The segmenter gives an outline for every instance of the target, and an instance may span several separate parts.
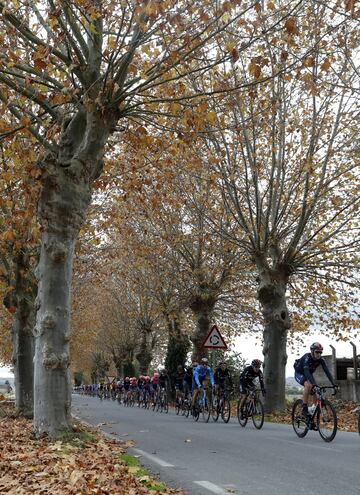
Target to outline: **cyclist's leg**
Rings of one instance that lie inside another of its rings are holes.
[[[304,415],[307,415],[308,413],[308,409],[309,397],[311,392],[312,386],[311,382],[305,380],[304,383],[303,402],[303,411]]]
[[[241,412],[243,408],[243,407],[245,403],[248,392],[248,388],[246,382],[242,381],[240,381],[240,399],[239,408]]]

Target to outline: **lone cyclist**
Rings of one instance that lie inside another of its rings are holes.
[[[318,342],[314,342],[310,347],[310,353],[304,354],[301,358],[296,360],[294,364],[295,374],[295,379],[300,385],[304,386],[303,401],[303,414],[305,418],[309,415],[308,408],[308,403],[309,395],[312,391],[313,387],[317,387],[317,385],[313,374],[320,364],[333,387],[337,388],[333,377],[326,364],[325,360],[321,357],[323,350],[322,345]]]

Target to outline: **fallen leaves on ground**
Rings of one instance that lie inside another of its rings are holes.
[[[0,418],[0,436],[1,440],[0,461],[0,493],[11,495],[68,495],[72,494],[85,495],[123,495],[170,494],[185,495],[181,491],[165,488],[154,480],[154,489],[149,488],[149,476],[136,477],[121,459],[125,451],[124,444],[105,438],[95,430],[91,430],[80,425],[76,426],[78,436],[67,441],[61,441],[51,442],[45,439],[38,440],[33,438],[31,421],[18,417],[11,417],[8,406],[7,415],[2,414]]]

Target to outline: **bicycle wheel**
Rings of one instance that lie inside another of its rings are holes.
[[[168,413],[169,409],[169,405],[167,400],[165,400],[163,404],[163,409],[166,414]]]
[[[209,403],[207,397],[205,397],[204,404],[202,408],[202,417],[204,422],[208,423],[210,416],[211,413]]]
[[[218,420],[219,414],[219,407],[218,398],[215,396],[214,395],[212,402],[212,410],[211,412],[213,421],[215,422]]]
[[[240,413],[243,411],[244,415],[245,414],[246,408],[246,401],[241,412],[240,409],[240,401],[239,399],[237,406],[237,416],[239,424],[243,427],[245,427],[247,423],[248,419],[249,418],[245,415],[244,416]]]
[[[255,428],[260,429],[262,428],[264,421],[264,410],[263,405],[260,399],[255,399],[252,414],[252,420],[255,427]]]
[[[322,405],[317,414],[316,420],[319,433],[322,439],[327,442],[331,442],[335,437],[337,430],[337,417],[335,409],[329,401],[325,399]]]
[[[184,415],[187,419],[188,418],[190,413],[191,407],[191,402],[187,401],[183,404],[184,411]]]
[[[199,404],[197,403],[196,403],[192,410],[192,414],[194,421],[198,422],[197,421],[199,420],[200,412]]]
[[[298,400],[294,402],[292,410],[292,425],[294,430],[298,437],[302,438],[306,435],[308,431],[308,427],[306,422],[306,418],[303,415],[303,402],[300,398]]]
[[[175,409],[176,415],[179,415],[179,413],[181,409],[181,404],[178,398],[176,401]]]
[[[230,402],[228,399],[224,399],[222,406],[221,415],[222,420],[226,423],[228,423],[230,419],[231,413],[231,407]]]

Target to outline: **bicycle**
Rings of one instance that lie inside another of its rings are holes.
[[[310,414],[305,418],[303,414],[303,402],[300,398],[293,404],[292,413],[292,424],[295,432],[299,438],[304,438],[309,430],[313,430],[318,431],[322,439],[327,442],[331,442],[335,437],[337,430],[337,415],[334,407],[325,397],[325,393],[327,389],[333,389],[334,393],[331,395],[336,395],[337,387],[330,386],[332,387],[316,387],[312,390],[316,398],[316,402],[314,410],[309,409]]]
[[[247,397],[240,411],[240,405],[241,399],[238,400],[237,409],[237,416],[239,424],[243,427],[245,427],[247,423],[249,418],[251,417],[255,428],[260,430],[262,428],[264,421],[264,410],[262,402],[258,396],[259,394],[259,389],[253,389],[248,392]]]
[[[167,393],[166,388],[161,387],[160,390],[159,394],[158,399],[157,411],[168,413],[169,407],[168,409],[168,404]]]
[[[213,421],[217,421],[220,414],[222,419],[225,423],[229,422],[231,414],[231,407],[229,397],[233,389],[231,388],[222,388],[219,395],[214,393],[212,404],[212,417]]]
[[[176,415],[179,415],[180,411],[183,411],[183,403],[184,399],[183,399],[182,395],[180,395],[176,397],[175,404],[175,409]]]
[[[198,394],[192,413],[194,421],[198,421],[201,413],[204,422],[208,423],[210,416],[210,408],[209,401],[207,395],[206,388],[202,387]]]
[[[191,410],[191,401],[192,403],[191,392],[190,394],[189,392],[185,394],[185,396],[182,401],[182,415],[188,418]]]

